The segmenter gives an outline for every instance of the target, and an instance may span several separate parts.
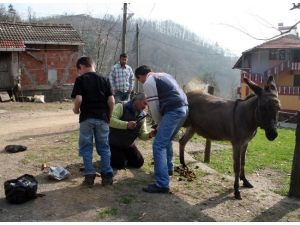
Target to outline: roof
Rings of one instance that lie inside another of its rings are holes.
[[[287,34],[289,35],[282,36],[276,39],[271,40],[263,43],[250,49],[242,53],[244,53],[252,51],[256,49],[281,49],[300,48],[300,39],[298,36],[291,34]]]
[[[241,65],[243,57],[247,57],[248,54],[256,50],[261,49],[300,49],[300,38],[297,36],[292,34],[288,34],[280,37],[279,38],[268,41],[254,47],[243,52],[241,57],[238,60],[233,67],[233,69],[237,68],[241,68]]]
[[[79,35],[75,29],[69,24],[53,24],[31,23],[20,23],[4,22],[0,22],[0,42],[7,41],[21,41],[25,44],[45,44],[68,45],[82,45],[83,43]]]
[[[0,39],[0,51],[25,51],[25,46],[23,41],[1,41]]]

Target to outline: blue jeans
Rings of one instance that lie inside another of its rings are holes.
[[[96,170],[93,166],[93,137],[95,138],[95,142],[96,148],[98,154],[101,158],[101,162],[100,173],[108,173],[113,171],[110,164],[111,153],[108,141],[109,127],[108,123],[102,120],[90,118],[85,120],[80,123],[79,146],[79,153],[81,157],[82,155],[85,171],[85,175],[91,174],[95,174]]]
[[[157,186],[165,188],[169,188],[169,176],[168,172],[173,170],[173,161],[172,163],[173,153],[172,140],[183,124],[188,114],[188,106],[183,106],[175,110],[168,112],[164,114],[161,121],[156,135],[153,144],[154,169],[154,174]]]
[[[114,96],[115,100],[116,103],[128,101],[130,100],[130,94],[129,92],[125,92],[117,91]]]

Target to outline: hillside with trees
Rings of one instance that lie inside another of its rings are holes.
[[[184,27],[172,21],[158,21],[130,18],[127,23],[126,50],[129,56],[129,63],[134,70],[137,66],[136,55],[137,50],[136,31],[136,26],[139,25],[139,65],[145,64],[150,66],[155,71],[162,71],[172,74],[182,86],[196,78],[215,87],[215,94],[221,96],[228,98],[236,98],[236,88],[239,82],[239,71],[231,69],[238,57],[226,51],[216,43],[212,44],[204,41],[198,36]],[[97,71],[105,75],[108,75],[113,64],[118,61],[118,57],[121,52],[122,18],[107,14],[100,18],[95,18],[85,14],[75,15],[61,15],[49,17],[37,18],[29,7],[28,12],[28,17],[25,22],[60,23],[66,23],[71,24],[79,33],[85,44],[82,49],[82,54],[92,56],[95,60],[97,64]],[[7,15],[4,8],[0,7],[0,14]],[[1,20],[9,20],[9,16],[5,18],[0,16]]]

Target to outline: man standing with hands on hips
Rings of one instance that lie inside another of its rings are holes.
[[[155,183],[143,188],[143,191],[150,193],[169,193],[169,175],[173,175],[173,166],[172,159],[173,155],[172,140],[183,124],[188,114],[188,104],[186,95],[172,76],[166,73],[160,73],[152,72],[148,66],[144,65],[139,67],[135,70],[135,76],[137,80],[143,84],[143,87],[151,113],[153,120],[158,124],[157,133],[153,142],[154,171]]]

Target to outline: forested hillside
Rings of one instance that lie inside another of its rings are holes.
[[[170,21],[157,21],[137,19],[130,18],[127,24],[126,51],[129,55],[129,63],[134,70],[137,66],[136,53],[137,48],[136,35],[136,25],[139,24],[139,65],[145,64],[150,66],[155,71],[161,71],[169,73],[173,75],[181,85],[188,83],[192,79],[196,78],[208,83],[215,87],[215,94],[229,98],[234,98],[239,81],[239,71],[231,69],[237,59],[237,57],[222,49],[217,43],[213,44],[203,41],[199,36],[180,25]],[[60,15],[52,17],[36,18],[29,15],[27,22],[60,23],[70,23],[79,32],[85,44],[82,49],[82,54],[89,55],[95,59],[97,64],[97,70],[103,74],[108,75],[112,66],[118,59],[121,49],[122,19],[107,14],[101,18],[94,18],[88,15],[83,14],[79,15]]]
[[[220,46],[207,43],[201,39],[195,34],[186,29],[182,26],[171,21],[151,21],[138,19],[138,20],[132,19],[128,21],[127,28],[126,49],[129,56],[129,64],[136,69],[136,24],[138,24],[140,29],[139,38],[139,65],[147,64],[155,71],[162,71],[167,72],[173,75],[181,85],[185,84],[194,78],[198,78],[215,86],[216,94],[230,98],[235,97],[235,92],[239,79],[239,71],[231,69],[237,58],[224,51]],[[97,62],[97,68],[102,74],[107,75],[113,63],[117,61],[121,50],[122,19],[107,15],[100,19],[91,17],[87,15],[66,15],[40,19],[40,21],[51,23],[70,23],[78,30],[85,44],[83,48],[83,54],[91,55]]]

